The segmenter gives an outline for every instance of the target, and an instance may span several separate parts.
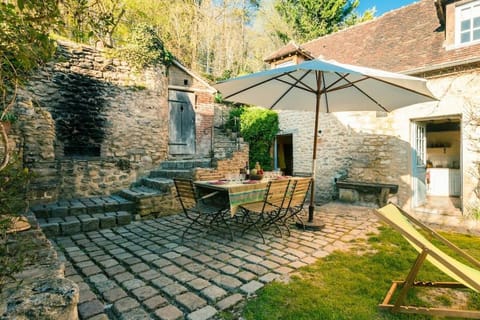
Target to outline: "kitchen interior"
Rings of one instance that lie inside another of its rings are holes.
[[[462,181],[462,176],[460,167],[461,159],[461,142],[460,119],[439,119],[428,121],[426,125],[427,163],[427,176],[429,176],[429,181],[427,181],[427,202],[432,202],[437,206],[443,203],[454,206],[456,208],[461,208],[460,201]]]

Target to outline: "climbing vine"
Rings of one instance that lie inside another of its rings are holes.
[[[260,164],[264,170],[272,170],[272,164],[273,160],[271,154],[271,150],[275,137],[279,130],[279,125],[278,114],[273,111],[256,107],[237,107],[230,110],[229,118],[227,122],[227,128],[231,128],[234,132],[237,128],[245,141],[249,143],[249,155],[250,167],[254,166],[257,161]]]

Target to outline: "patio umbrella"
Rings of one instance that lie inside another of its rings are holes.
[[[315,227],[314,220],[315,170],[319,113],[324,112],[357,111],[384,111],[389,112],[401,107],[419,103],[437,100],[427,87],[426,80],[400,74],[369,68],[318,59],[313,59],[299,64],[255,73],[231,79],[217,83],[214,87],[221,93],[224,100],[260,106],[271,109],[310,111],[315,111],[315,121],[312,164],[312,173],[313,181],[311,188],[308,223]]]

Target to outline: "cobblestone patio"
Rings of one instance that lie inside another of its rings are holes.
[[[125,226],[52,239],[66,266],[65,276],[79,284],[80,292],[79,314],[81,319],[159,319],[164,320],[185,319],[196,320],[217,318],[219,313],[232,307],[270,282],[290,274],[300,267],[310,264],[336,250],[346,249],[354,245],[355,241],[377,231],[378,223],[369,208],[350,206],[337,203],[332,203],[318,208],[316,215],[326,224],[324,230],[314,232],[292,229],[291,236],[281,238],[271,233],[265,233],[265,245],[255,231],[241,237],[237,231],[235,241],[230,241],[227,233],[206,233],[194,230],[190,231],[182,242],[180,237],[187,223],[183,215],[170,216],[151,220],[138,221]]]

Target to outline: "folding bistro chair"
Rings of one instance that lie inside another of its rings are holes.
[[[243,214],[243,220],[247,223],[245,228],[241,231],[243,236],[250,228],[254,228],[260,235],[262,237],[263,243],[265,243],[265,239],[261,230],[273,225],[277,227],[281,235],[281,230],[274,224],[284,205],[285,194],[287,193],[290,180],[275,180],[268,182],[263,201],[248,203],[241,205],[240,208]]]
[[[216,225],[222,224],[226,226],[230,233],[231,240],[233,240],[233,233],[226,219],[229,209],[223,206],[206,203],[205,200],[213,196],[218,192],[211,193],[202,197],[198,197],[192,180],[186,179],[175,178],[174,182],[177,192],[177,197],[187,218],[191,221],[182,234],[182,242],[186,233],[186,232],[196,225],[205,228],[210,228]]]
[[[303,211],[305,202],[311,185],[312,179],[310,178],[301,178],[292,180],[293,186],[287,207],[286,213],[284,221],[284,225],[288,228],[288,220],[293,218],[302,224],[303,228],[305,229],[304,223],[300,215]]]
[[[393,204],[389,204],[374,211],[382,220],[386,222],[401,234],[419,253],[419,254],[405,281],[393,281],[391,287],[379,308],[402,313],[413,313],[446,317],[459,317],[480,319],[480,311],[456,309],[449,308],[423,307],[405,305],[405,301],[408,291],[413,287],[430,287],[451,288],[455,289],[464,288],[469,288],[480,293],[480,263],[475,259],[463,251],[434,231],[423,224],[401,209]],[[416,281],[416,277],[421,267],[425,260],[427,260],[444,273],[457,282],[424,282]],[[449,255],[434,245],[417,230],[414,225],[421,228],[438,240],[450,248],[454,253],[459,255],[471,264],[474,268],[459,261]],[[392,303],[391,301],[395,293],[401,287],[400,291]]]

